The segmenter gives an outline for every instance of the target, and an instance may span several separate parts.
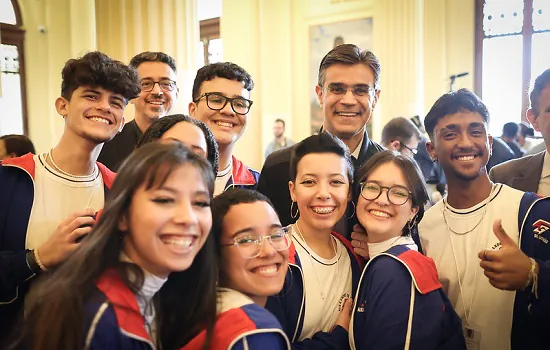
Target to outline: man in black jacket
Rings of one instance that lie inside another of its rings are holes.
[[[324,116],[322,131],[328,131],[342,140],[348,147],[352,155],[356,172],[371,156],[384,148],[370,139],[366,130],[366,125],[371,117],[380,95],[380,64],[377,57],[371,51],[363,50],[352,44],[346,44],[335,47],[322,59],[319,69],[318,78],[318,84],[315,88]],[[258,186],[259,191],[269,197],[274,205],[282,224],[287,225],[296,221],[298,217],[291,218],[291,201],[288,185],[290,179],[289,168],[290,160],[294,147],[290,147],[271,154],[265,161]],[[345,220],[335,229],[340,233],[348,237],[356,220],[354,215],[351,220]],[[357,200],[357,177],[355,180],[353,199]],[[351,202],[348,207],[348,217],[355,212]]]

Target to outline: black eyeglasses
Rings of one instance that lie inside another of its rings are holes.
[[[208,107],[213,110],[221,110],[225,107],[228,102],[230,102],[232,109],[236,114],[245,115],[248,113],[253,102],[253,101],[241,97],[231,98],[227,97],[219,93],[215,92],[211,92],[209,93],[205,93],[193,101],[197,103],[204,97],[206,98],[206,102]]]
[[[370,181],[360,183],[361,187],[361,195],[364,199],[369,200],[376,200],[381,194],[383,189],[387,190],[386,194],[389,202],[395,205],[404,205],[408,201],[412,194],[407,188],[403,186],[397,185],[391,187],[383,186],[375,182]]]
[[[172,91],[174,90],[176,86],[176,82],[169,79],[163,79],[159,81],[155,81],[151,79],[143,79],[140,83],[140,87],[142,92],[148,92],[152,91],[156,83],[157,84],[158,84],[161,90],[167,92]]]
[[[400,141],[399,140],[401,147],[407,148],[405,149],[409,150],[413,155],[416,155],[418,151],[416,148],[411,148],[407,146],[407,145]]]
[[[233,238],[235,243],[225,244],[220,245],[223,247],[237,246],[238,250],[242,257],[246,259],[251,259],[259,256],[260,254],[265,240],[267,240],[275,250],[280,251],[287,250],[290,246],[291,240],[289,232],[291,226],[287,226],[276,229],[268,235],[263,236],[252,233],[244,233]]]

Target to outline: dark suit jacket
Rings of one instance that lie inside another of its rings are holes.
[[[265,162],[261,172],[257,190],[268,197],[273,204],[283,226],[291,224],[295,222],[297,218],[291,219],[290,212],[291,200],[288,185],[290,178],[290,159],[293,151],[296,145],[277,151],[269,155]],[[365,132],[361,150],[357,161],[354,161],[355,175],[357,171],[372,155],[385,149],[384,147],[369,139],[367,133]],[[352,219],[348,220],[347,227],[349,231],[357,221],[355,214]],[[352,186],[353,193],[353,201],[357,202],[356,186]],[[347,238],[349,238],[350,232],[339,232]],[[354,185],[360,180],[354,177]],[[349,210],[348,216],[352,214],[352,210]],[[295,213],[297,208],[293,208]]]
[[[496,166],[491,169],[489,175],[490,178],[493,182],[502,183],[519,190],[527,192],[537,192],[539,182],[541,177],[545,152],[545,151],[533,155],[511,160]]]
[[[113,139],[105,143],[98,158],[98,161],[107,166],[111,170],[116,172],[124,160],[131,154],[142,135],[142,133],[134,119],[126,124],[123,128],[121,132],[116,135]]]

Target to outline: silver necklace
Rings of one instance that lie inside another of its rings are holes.
[[[84,179],[92,177],[96,177],[98,169],[96,165],[94,163],[94,168],[91,174],[85,175],[77,175],[71,174],[65,171],[58,166],[55,162],[52,156],[52,155],[53,147],[47,154],[47,158],[48,158],[55,169],[66,176],[79,179]]]
[[[225,176],[231,171],[232,165],[232,159],[226,168],[219,171],[218,172],[216,176],[218,178],[224,177]]]
[[[443,210],[442,208],[443,218],[446,226],[448,230],[457,235],[465,235],[473,231],[482,223],[487,211],[488,206],[494,190],[495,189],[495,185],[493,185],[490,192],[489,196],[482,202],[485,207],[484,206],[484,211],[480,219],[475,225],[474,227],[466,231],[462,232],[457,231],[455,230],[450,226],[446,216],[447,207],[447,203],[445,197],[443,200]]]
[[[317,282],[319,291],[320,293],[321,299],[325,300],[325,295],[322,290],[320,281],[316,272],[314,263],[310,251],[311,249],[307,243],[302,233],[297,221],[294,225],[296,228],[295,232],[297,232],[304,243],[309,249],[305,249],[308,254],[314,276]],[[331,241],[333,250],[335,254],[335,258],[337,255],[337,249],[334,240],[331,235]],[[337,256],[337,260],[336,265],[338,271],[339,258]]]

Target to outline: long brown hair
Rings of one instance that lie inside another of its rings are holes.
[[[117,270],[121,279],[135,293],[143,284],[143,272],[137,265],[121,262],[120,257],[124,233],[117,228],[120,218],[127,214],[135,191],[144,183],[147,189],[163,185],[172,171],[184,164],[190,164],[199,170],[212,198],[214,186],[214,175],[210,165],[204,158],[196,155],[179,143],[150,143],[134,151],[122,165],[106,201],[104,209],[92,232],[77,251],[48,278],[47,283],[37,286],[36,300],[26,314],[22,332],[14,347],[23,346],[32,350],[69,349],[83,348],[84,341],[85,308],[96,291],[95,283],[106,270],[113,268]],[[190,268],[185,271],[171,273],[167,281],[155,296],[156,314],[158,329],[156,343],[163,349],[175,349],[184,345],[203,329],[207,328],[207,339],[210,340],[216,317],[216,293],[217,263],[214,242],[210,234]],[[130,279],[131,275],[139,277]]]

